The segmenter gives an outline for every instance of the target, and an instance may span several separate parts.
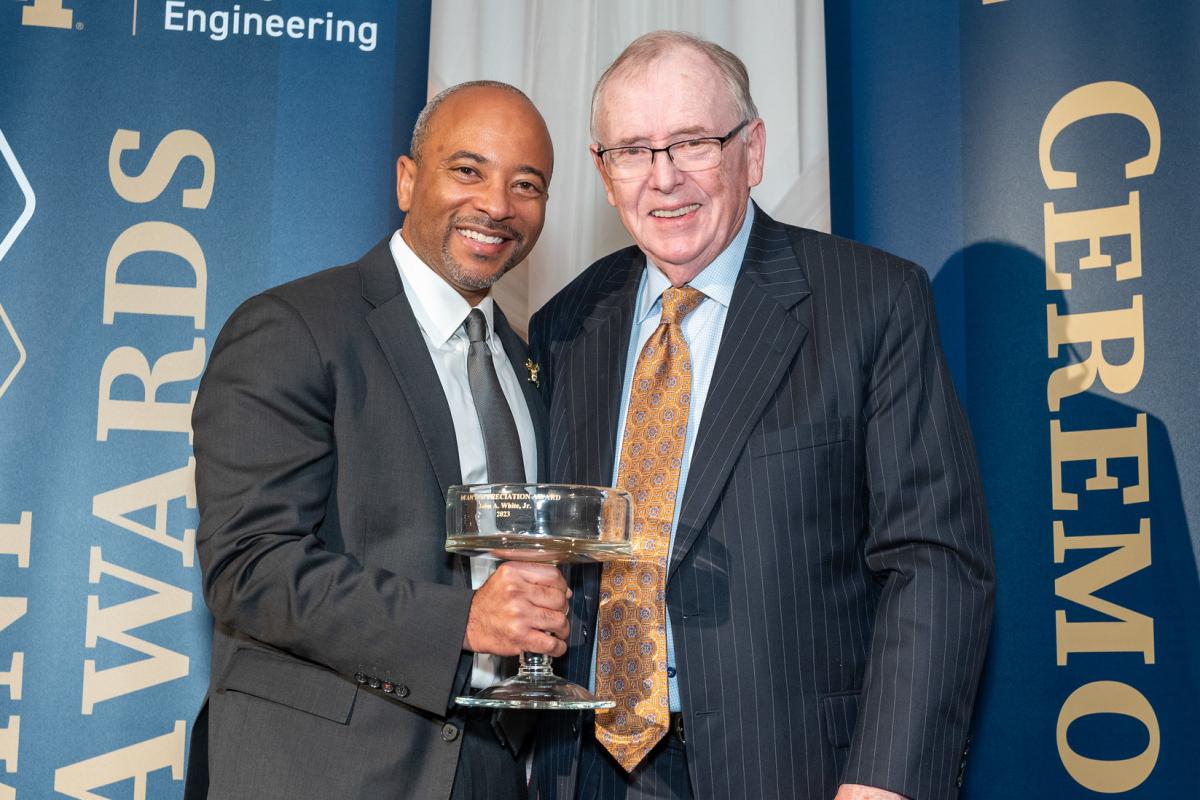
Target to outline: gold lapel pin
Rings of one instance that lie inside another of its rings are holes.
[[[536,388],[540,389],[540,380],[539,378],[540,366],[531,359],[527,359],[525,365],[528,371],[528,381],[533,384]]]

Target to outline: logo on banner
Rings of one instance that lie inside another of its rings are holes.
[[[73,12],[70,8],[65,7],[62,0],[35,0],[32,4],[24,6],[22,10],[22,25],[27,26],[67,29],[72,28]]]
[[[0,240],[0,263],[2,263],[12,245],[19,236],[32,216],[35,208],[35,196],[29,183],[2,131],[0,131],[0,150],[5,166],[2,179],[6,181],[10,175],[15,181],[24,199],[24,205]],[[0,397],[1,399],[26,361],[26,352],[5,309],[0,305]],[[16,353],[9,350],[10,341]]]

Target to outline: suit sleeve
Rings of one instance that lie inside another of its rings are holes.
[[[266,294],[248,301],[232,316],[219,337],[200,388],[193,415],[197,488],[201,519],[197,539],[206,601],[215,618],[249,637],[346,675],[365,671],[410,688],[404,702],[438,714],[445,714],[459,658],[471,597],[470,589],[413,580],[363,563],[335,543],[345,542],[332,497],[337,469],[333,416],[335,396],[315,341],[298,312],[283,300]]]
[[[854,740],[843,782],[878,786],[917,800],[939,800],[956,797],[973,704],[991,620],[994,580],[990,534],[970,431],[940,351],[929,281],[923,269],[906,264],[870,365],[865,398],[865,446],[870,507],[864,555],[881,587]]]

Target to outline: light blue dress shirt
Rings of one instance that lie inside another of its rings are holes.
[[[703,411],[729,306],[744,257],[754,216],[754,205],[749,202],[742,226],[728,246],[688,284],[707,296],[682,322],[682,331],[690,352],[692,368],[691,404],[677,492],[677,501],[671,525],[671,549],[674,545],[680,507],[684,497],[692,452]],[[661,321],[661,294],[671,286],[669,278],[654,264],[648,260],[639,284],[623,386],[612,485],[616,486],[620,467],[620,456],[634,372],[640,351]],[[681,710],[671,621],[668,614],[666,622],[669,703],[672,713]],[[594,641],[592,661],[593,665],[591,686],[594,691],[596,646]]]

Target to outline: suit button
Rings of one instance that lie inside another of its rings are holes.
[[[394,686],[391,682],[383,681],[380,688],[383,692],[388,694],[392,693]]]
[[[448,743],[456,740],[459,735],[459,730],[454,724],[446,723],[441,730],[441,736],[442,740]]]
[[[370,676],[368,681],[368,685],[373,689],[379,689],[381,685],[381,681],[375,676]]]
[[[364,673],[360,672],[356,672],[354,676],[354,680],[359,684],[363,684],[367,682],[367,678]]]
[[[410,695],[410,688],[403,684],[400,684],[395,687],[394,691],[395,695],[401,698],[404,698]]]

